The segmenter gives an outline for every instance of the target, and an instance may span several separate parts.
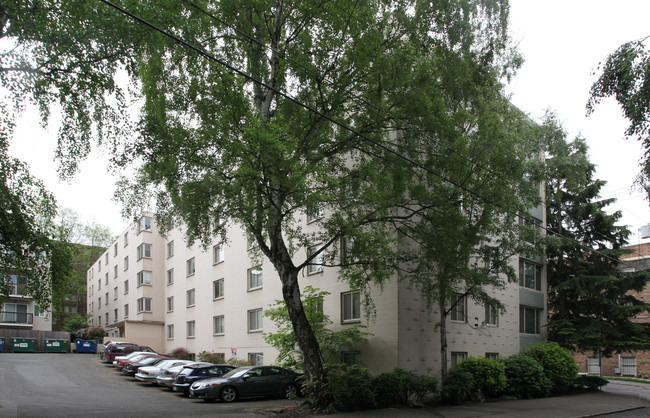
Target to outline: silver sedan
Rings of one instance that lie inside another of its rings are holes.
[[[135,375],[135,379],[141,381],[156,384],[156,378],[163,373],[169,369],[175,367],[193,363],[195,363],[191,361],[187,360],[170,359],[162,362],[155,366],[140,367]]]

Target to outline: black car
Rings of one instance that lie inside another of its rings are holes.
[[[139,368],[145,366],[151,366],[155,365],[161,361],[171,359],[167,356],[149,356],[136,363],[126,363],[122,370],[122,373],[132,376],[136,374]]]
[[[280,396],[298,395],[300,388],[299,380],[301,376],[291,370],[273,366],[249,366],[235,369],[219,378],[204,379],[191,385],[189,393],[191,397],[201,398],[207,401],[216,399],[220,399],[225,402],[232,402],[241,397]]]
[[[178,375],[174,383],[173,387],[173,391],[182,392],[188,395],[190,386],[195,382],[205,379],[219,377],[229,372],[235,368],[233,366],[222,364],[213,365],[193,366],[186,366]]]

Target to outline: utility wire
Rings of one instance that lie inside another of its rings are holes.
[[[177,43],[194,51],[200,55],[225,67],[231,71],[255,83],[272,91],[278,95],[311,112],[354,134],[356,136],[372,144],[422,170],[476,197],[486,203],[502,209],[506,213],[529,220],[535,219],[527,215],[523,215],[519,213],[515,213],[484,197],[472,190],[436,172],[416,161],[395,151],[379,142],[364,135],[353,128],[326,115],[314,108],[300,101],[289,94],[282,91],[262,81],[235,67],[202,49],[197,47],[169,32],[140,17],[120,6],[115,4],[108,0],[100,0],[100,1],[135,20],[171,39]],[[548,233],[567,240],[581,247],[590,251],[599,251],[572,238],[564,236],[543,226],[539,225],[539,228],[544,230]],[[602,257],[616,262],[623,263],[622,261],[605,254],[601,254]]]

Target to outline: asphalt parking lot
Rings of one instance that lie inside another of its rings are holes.
[[[240,401],[230,404],[218,402],[211,403],[185,397],[168,389],[137,381],[118,372],[111,366],[101,363],[97,355],[89,354],[29,353],[0,353],[0,417],[53,417],[64,416],[95,417],[99,416],[144,417],[205,417],[254,416],[260,418],[260,411],[295,406],[295,402],[287,399],[257,399]]]

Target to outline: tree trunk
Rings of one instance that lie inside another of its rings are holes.
[[[439,303],[439,307],[441,315],[440,320],[440,349],[441,371],[441,383],[445,382],[447,375],[447,349],[448,341],[447,343],[446,320],[447,316],[445,307],[444,298],[441,297]]]

